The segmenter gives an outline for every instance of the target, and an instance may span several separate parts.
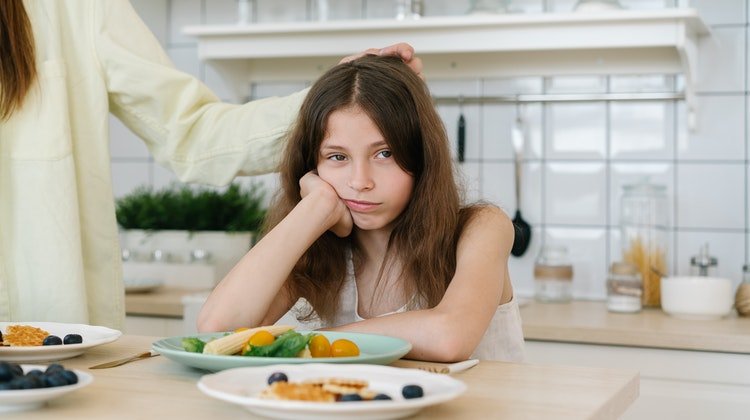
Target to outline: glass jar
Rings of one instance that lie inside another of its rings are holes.
[[[750,268],[747,264],[743,266],[743,278],[742,282],[738,287],[735,298],[735,308],[740,316],[750,316]]]
[[[623,9],[618,0],[579,0],[574,7],[574,11],[579,12],[596,12]]]
[[[503,13],[508,12],[509,0],[471,0],[469,9],[467,13],[476,14],[484,14]]]
[[[412,19],[420,19],[423,14],[423,0],[395,0],[396,16],[395,16],[397,20]]]
[[[641,276],[637,268],[632,264],[621,262],[614,262],[611,266],[607,280],[607,309],[612,312],[639,312],[642,308],[642,293],[643,293]]]
[[[623,185],[623,190],[620,219],[623,261],[634,265],[640,273],[643,284],[642,305],[649,307],[660,307],[660,281],[662,276],[668,274],[667,263],[668,259],[669,215],[667,206],[666,187],[645,182],[632,185]]]
[[[535,295],[536,299],[542,302],[567,302],[571,300],[572,292],[573,268],[568,258],[568,252],[566,248],[562,246],[552,245],[542,247],[534,265]]]

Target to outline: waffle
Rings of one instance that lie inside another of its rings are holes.
[[[2,344],[5,346],[41,346],[44,340],[49,334],[48,332],[42,329],[31,326],[23,325],[11,325],[8,326],[4,335]]]
[[[344,378],[318,378],[314,379],[308,379],[302,383],[322,386],[345,387],[347,388],[360,389],[368,387],[368,382],[363,380]]]
[[[336,402],[336,395],[323,389],[322,387],[313,384],[293,383],[278,381],[273,383],[260,394],[260,399],[287,400],[291,400],[315,402]]]
[[[339,400],[342,395],[351,394],[358,394],[364,400],[370,400],[375,397],[376,393],[368,389],[368,382],[363,380],[340,378],[320,378],[316,379],[312,379],[299,383],[293,383],[277,381],[268,387],[259,395],[261,399],[291,400],[321,402],[333,402]]]

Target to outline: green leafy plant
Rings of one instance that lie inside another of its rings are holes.
[[[260,227],[267,211],[263,206],[264,192],[259,185],[255,184],[245,190],[236,184],[232,184],[222,192],[212,189],[173,185],[167,188],[156,191],[149,187],[141,187],[116,201],[116,215],[118,223],[123,229],[166,230],[213,231],[257,231]]]

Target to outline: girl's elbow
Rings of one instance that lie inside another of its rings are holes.
[[[437,353],[440,362],[453,362],[465,360],[471,357],[474,349],[467,346],[466,342],[460,339],[460,337],[452,337],[441,341],[441,345]]]
[[[212,332],[223,331],[224,329],[220,322],[219,322],[215,316],[210,316],[204,308],[204,309],[199,312],[196,324],[197,330],[202,333],[207,332]]]
[[[472,343],[468,342],[467,337],[461,334],[456,334],[454,329],[439,332],[436,336],[440,338],[431,343],[434,346],[431,352],[434,356],[435,362],[452,362],[465,360],[471,357],[476,347]]]

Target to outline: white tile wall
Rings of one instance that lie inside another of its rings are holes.
[[[687,228],[710,229],[731,229],[744,225],[746,197],[741,193],[745,180],[745,164],[725,163],[679,163],[676,168],[677,178],[676,192],[677,220],[677,226]]]
[[[698,91],[698,130],[687,131],[683,101],[558,104],[526,104],[520,107],[529,137],[524,151],[522,207],[524,218],[533,224],[533,239],[527,254],[510,260],[510,271],[518,295],[529,295],[534,290],[531,273],[534,259],[544,241],[562,244],[570,249],[575,271],[574,291],[577,297],[603,299],[606,267],[620,256],[618,221],[621,186],[647,178],[667,187],[672,215],[670,271],[687,275],[690,259],[706,241],[719,261],[719,274],[739,282],[742,264],[750,259],[748,232],[750,205],[748,126],[750,107],[747,88],[748,66],[748,0],[619,0],[628,9],[653,9],[679,6],[697,7],[713,34],[699,45],[700,59],[696,83]],[[441,104],[439,108],[455,154],[457,116],[463,112],[467,123],[466,162],[457,167],[460,177],[465,179],[468,199],[483,199],[496,203],[512,215],[517,207],[513,187],[513,152],[510,143],[510,126],[518,109],[513,104]],[[195,39],[181,33],[183,25],[236,23],[236,0],[131,0],[179,68],[204,80],[223,100],[234,101],[288,93],[309,85],[308,79],[293,83],[266,83],[249,86],[226,86],[214,69],[198,61]],[[621,75],[609,77],[561,77],[472,80],[427,80],[435,96],[491,96],[530,93],[658,92],[683,89],[684,77],[667,75]],[[152,162],[144,145],[114,118],[111,127],[112,172],[117,197],[144,183],[160,187],[175,181],[174,175]],[[315,0],[255,0],[252,21],[266,22],[317,19]],[[393,0],[329,0],[329,19],[390,18],[395,14]],[[569,12],[577,0],[511,0],[511,10],[516,13]],[[425,0],[425,16],[464,14],[470,7],[470,0]],[[271,192],[279,184],[275,174],[237,180],[242,183],[263,182]]]
[[[741,25],[746,23],[746,16],[747,0],[721,0],[718,2],[715,0],[691,0],[691,6],[697,9],[706,23],[711,25],[728,24],[734,24]]]
[[[745,64],[747,60],[746,53],[746,27],[744,26],[712,27],[712,37],[705,37],[699,42],[700,56],[696,80],[696,89],[700,92],[744,92],[746,76]]]
[[[695,131],[690,131],[686,129],[684,102],[679,105],[677,152],[678,159],[685,161],[694,160],[745,160],[745,145],[746,141],[745,128],[746,118],[745,103],[746,99],[744,94],[740,95],[699,95],[696,102],[697,110],[697,126]]]
[[[606,156],[607,142],[607,130],[606,105],[602,102],[592,102],[588,103],[552,104],[547,107],[545,127],[546,138],[545,157],[549,159],[602,159]]]
[[[544,169],[545,173],[544,184],[545,215],[544,219],[546,223],[557,225],[573,225],[602,226],[606,225],[607,209],[607,184],[606,165],[602,163],[578,162],[556,162],[547,164]]]
[[[670,102],[642,102],[612,103],[609,108],[610,114],[610,158],[618,160],[659,160],[672,159],[674,154],[674,120],[675,104]]]

